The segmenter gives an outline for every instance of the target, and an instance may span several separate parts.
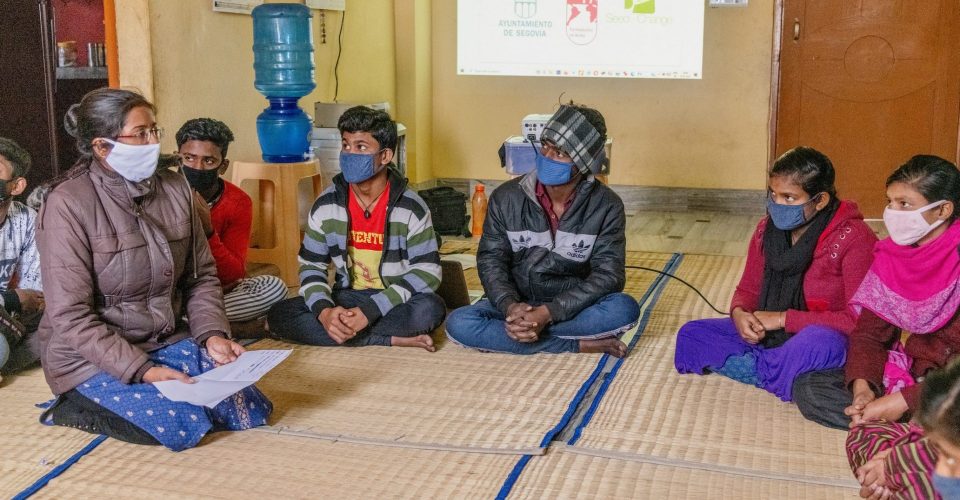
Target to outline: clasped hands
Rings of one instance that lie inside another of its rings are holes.
[[[523,343],[530,343],[538,341],[540,332],[552,321],[551,314],[545,305],[535,306],[525,303],[517,302],[508,307],[507,316],[505,320],[506,332],[509,337],[515,341]]]
[[[730,314],[733,320],[739,334],[744,341],[750,344],[757,344],[764,339],[767,331],[777,330],[783,328],[785,324],[785,312],[761,311],[748,312],[738,307]]]
[[[325,308],[318,316],[318,318],[327,333],[337,344],[341,344],[353,338],[361,331],[369,325],[369,321],[359,307],[349,308],[350,309],[340,306]]]
[[[862,379],[857,379],[852,383],[853,400],[851,405],[844,409],[844,413],[851,418],[850,428],[863,423],[881,421],[896,422],[908,411],[908,404],[900,391],[877,398],[874,392],[867,381]]]

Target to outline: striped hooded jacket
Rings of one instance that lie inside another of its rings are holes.
[[[387,174],[390,190],[387,212],[387,223],[384,229],[384,247],[379,270],[382,281],[387,288],[373,295],[359,307],[371,324],[418,293],[433,293],[440,285],[441,271],[437,242],[429,210],[424,201],[412,190],[407,188],[407,180],[391,167]],[[323,309],[334,306],[331,287],[328,283],[328,266],[333,263],[336,273],[334,289],[345,289],[351,287],[347,248],[350,223],[347,205],[349,186],[340,174],[333,179],[333,185],[327,188],[314,203],[308,219],[308,226],[299,254],[299,275],[301,286],[299,292],[312,312],[318,315]]]

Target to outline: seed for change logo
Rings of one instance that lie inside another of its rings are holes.
[[[520,18],[527,19],[536,15],[537,9],[537,0],[514,0],[514,13]]]
[[[655,8],[656,0],[624,0],[624,8],[636,14],[655,14]]]
[[[598,30],[598,0],[566,0],[566,34],[569,40],[575,44],[580,45],[585,45],[590,43],[596,38]]]

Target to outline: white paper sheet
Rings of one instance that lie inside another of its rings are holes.
[[[186,402],[196,405],[212,408],[226,398],[254,383],[288,357],[293,350],[261,350],[244,352],[237,360],[194,377],[195,383],[188,384],[173,380],[154,383],[155,387],[168,399]]]

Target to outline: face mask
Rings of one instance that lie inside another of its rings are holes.
[[[340,152],[340,167],[345,180],[349,183],[354,184],[368,180],[377,173],[374,163],[374,159],[381,150],[371,154],[367,154],[351,153],[343,151]]]
[[[188,182],[193,189],[201,193],[205,193],[211,190],[217,183],[219,179],[219,169],[211,169],[209,170],[197,169],[181,165],[181,169]]]
[[[103,139],[114,146],[105,158],[106,163],[119,175],[132,182],[141,182],[154,174],[157,168],[161,148],[160,144],[130,145],[110,140]]]
[[[807,223],[804,211],[806,205],[819,199],[819,195],[800,205],[787,205],[775,203],[772,199],[768,199],[767,204],[767,211],[772,221],[777,228],[783,231],[787,231],[795,229]]]
[[[537,177],[540,183],[549,186],[553,186],[565,184],[570,181],[572,174],[572,170],[573,164],[556,161],[539,154],[536,158],[536,163]]]
[[[934,489],[940,494],[943,499],[960,499],[960,478],[949,477],[934,473],[932,479]]]
[[[927,223],[923,216],[926,211],[944,204],[947,200],[941,200],[912,211],[903,211],[890,209],[889,207],[884,210],[883,219],[891,240],[895,243],[903,246],[910,245],[918,241],[944,222],[944,220],[938,220],[931,224]]]
[[[0,179],[0,204],[2,204],[9,200],[12,196],[8,193],[7,184],[13,182]]]

